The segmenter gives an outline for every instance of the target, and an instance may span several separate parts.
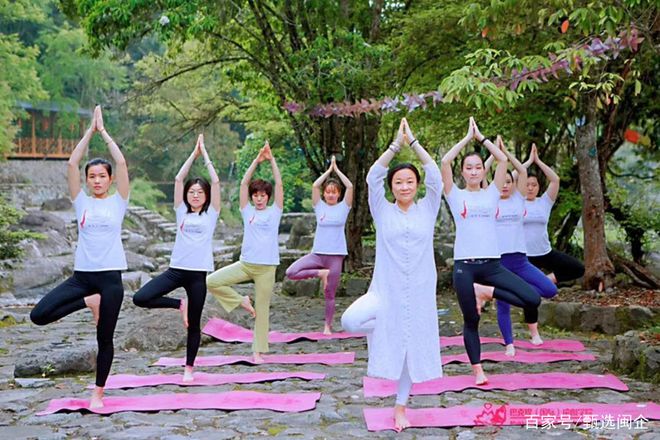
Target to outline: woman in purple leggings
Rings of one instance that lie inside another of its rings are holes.
[[[498,146],[513,165],[517,174],[517,181],[514,185],[513,175],[507,171],[504,184],[501,189],[496,215],[496,229],[501,265],[527,282],[541,297],[550,298],[557,294],[557,287],[539,269],[530,263],[527,257],[527,252],[523,227],[523,221],[526,215],[524,194],[527,186],[527,169],[506,149],[502,140],[498,136]],[[499,327],[506,345],[506,355],[514,356],[515,352],[510,311],[511,305],[505,301],[497,300],[497,317]],[[525,321],[528,325],[532,344],[539,345],[543,343],[538,330],[538,314],[530,314],[527,309],[523,309]],[[486,162],[487,171],[494,159],[492,154]]]
[[[316,230],[312,252],[294,262],[286,271],[286,276],[293,280],[297,280],[316,277],[321,278],[325,299],[325,324],[323,333],[327,335],[331,334],[333,318],[335,310],[335,295],[342,269],[343,258],[347,255],[347,249],[344,228],[353,200],[353,186],[349,179],[339,170],[333,155],[329,169],[324,173],[313,183],[312,192],[312,201],[316,217]],[[341,182],[329,176],[333,172],[338,176]],[[342,191],[341,184],[345,187],[345,194],[340,202]]]

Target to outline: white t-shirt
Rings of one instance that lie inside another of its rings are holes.
[[[121,229],[128,202],[117,193],[102,199],[90,197],[81,190],[73,203],[75,209],[78,226],[78,240],[75,255],[74,270],[90,272],[112,270],[127,270],[127,263],[121,239]]]
[[[241,211],[244,227],[244,232],[240,260],[247,263],[266,265],[279,265],[279,257],[278,233],[282,210],[275,204],[263,210],[257,210],[252,204],[248,203]]]
[[[500,254],[496,236],[495,215],[500,196],[499,190],[492,182],[486,190],[472,191],[460,189],[454,184],[449,194],[445,195],[454,219],[456,227],[456,234],[454,248],[454,260],[493,258],[499,258]]]
[[[500,254],[519,253],[526,253],[525,237],[523,227],[523,219],[525,215],[524,197],[515,189],[512,194],[506,199],[500,199],[496,213],[496,225],[498,244]]]
[[[343,200],[335,205],[329,205],[321,199],[314,208],[316,217],[316,229],[312,251],[312,253],[332,255],[347,255],[347,248],[345,234],[345,225],[350,209],[350,208]]]
[[[545,191],[541,198],[537,198],[533,201],[525,200],[525,206],[527,213],[523,221],[527,252],[528,256],[540,256],[545,255],[551,251],[551,246],[547,229],[549,219],[552,207],[554,203]]]
[[[176,214],[177,232],[174,246],[171,254],[170,267],[178,269],[201,271],[213,271],[214,269],[212,250],[212,239],[219,213],[210,205],[205,213],[200,214],[193,212],[188,214],[186,204],[182,202],[175,210]]]

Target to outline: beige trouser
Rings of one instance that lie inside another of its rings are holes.
[[[209,275],[206,280],[207,288],[228,313],[241,304],[244,298],[229,286],[252,280],[255,285],[255,306],[256,316],[254,328],[254,335],[252,348],[253,352],[262,353],[268,352],[269,313],[270,301],[275,281],[276,266],[253,264],[240,261],[222,268]]]

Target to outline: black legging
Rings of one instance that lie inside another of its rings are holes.
[[[460,260],[454,262],[453,281],[464,320],[463,334],[464,344],[471,364],[479,364],[481,351],[478,327],[480,318],[477,312],[475,293],[473,283],[477,283],[494,287],[494,298],[524,309],[526,322],[531,323],[538,322],[538,307],[541,302],[541,297],[532,287],[519,277],[503,267],[497,259],[491,259],[486,262],[478,263],[470,263]]]
[[[534,265],[554,274],[558,282],[561,282],[574,280],[583,276],[585,271],[584,265],[577,259],[567,254],[553,250],[552,249],[549,253],[542,256],[528,256],[528,260]]]
[[[74,312],[86,308],[84,297],[97,293],[101,295],[99,320],[97,326],[97,341],[98,347],[96,377],[96,386],[104,387],[111,368],[112,361],[114,356],[113,337],[124,294],[120,270],[109,271],[89,272],[75,271],[73,275],[44,296],[32,310],[29,317],[36,325],[45,325],[58,320]]]
[[[179,287],[183,287],[187,293],[188,305],[187,352],[186,365],[193,366],[199,348],[201,337],[200,320],[206,296],[206,271],[197,271],[169,268],[169,269],[143,286],[133,297],[134,304],[140,307],[151,308],[167,308],[180,309],[181,300],[164,297],[168,293]]]

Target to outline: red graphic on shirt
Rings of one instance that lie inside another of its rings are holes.
[[[523,218],[525,218],[527,215],[527,211],[525,207],[523,214]]]
[[[475,417],[474,422],[477,425],[486,425],[490,426],[495,425],[503,425],[506,421],[507,410],[506,405],[502,405],[494,411],[493,411],[491,403],[485,403],[483,411]]]
[[[252,214],[254,215],[249,219],[249,224],[252,224],[254,220],[256,215]]]
[[[180,231],[183,232],[184,232],[183,230],[185,222],[185,220],[183,221],[182,222],[180,227]]]
[[[323,222],[326,216],[326,215],[324,212],[323,214],[320,218],[319,221],[322,222]]]
[[[467,206],[465,201],[463,202],[464,208],[464,209],[460,214],[461,217],[465,219],[467,216]]]
[[[495,218],[498,219],[500,214],[500,210],[498,205],[495,215]]]
[[[80,224],[81,228],[85,226],[84,225],[86,220],[86,210],[84,210]]]

